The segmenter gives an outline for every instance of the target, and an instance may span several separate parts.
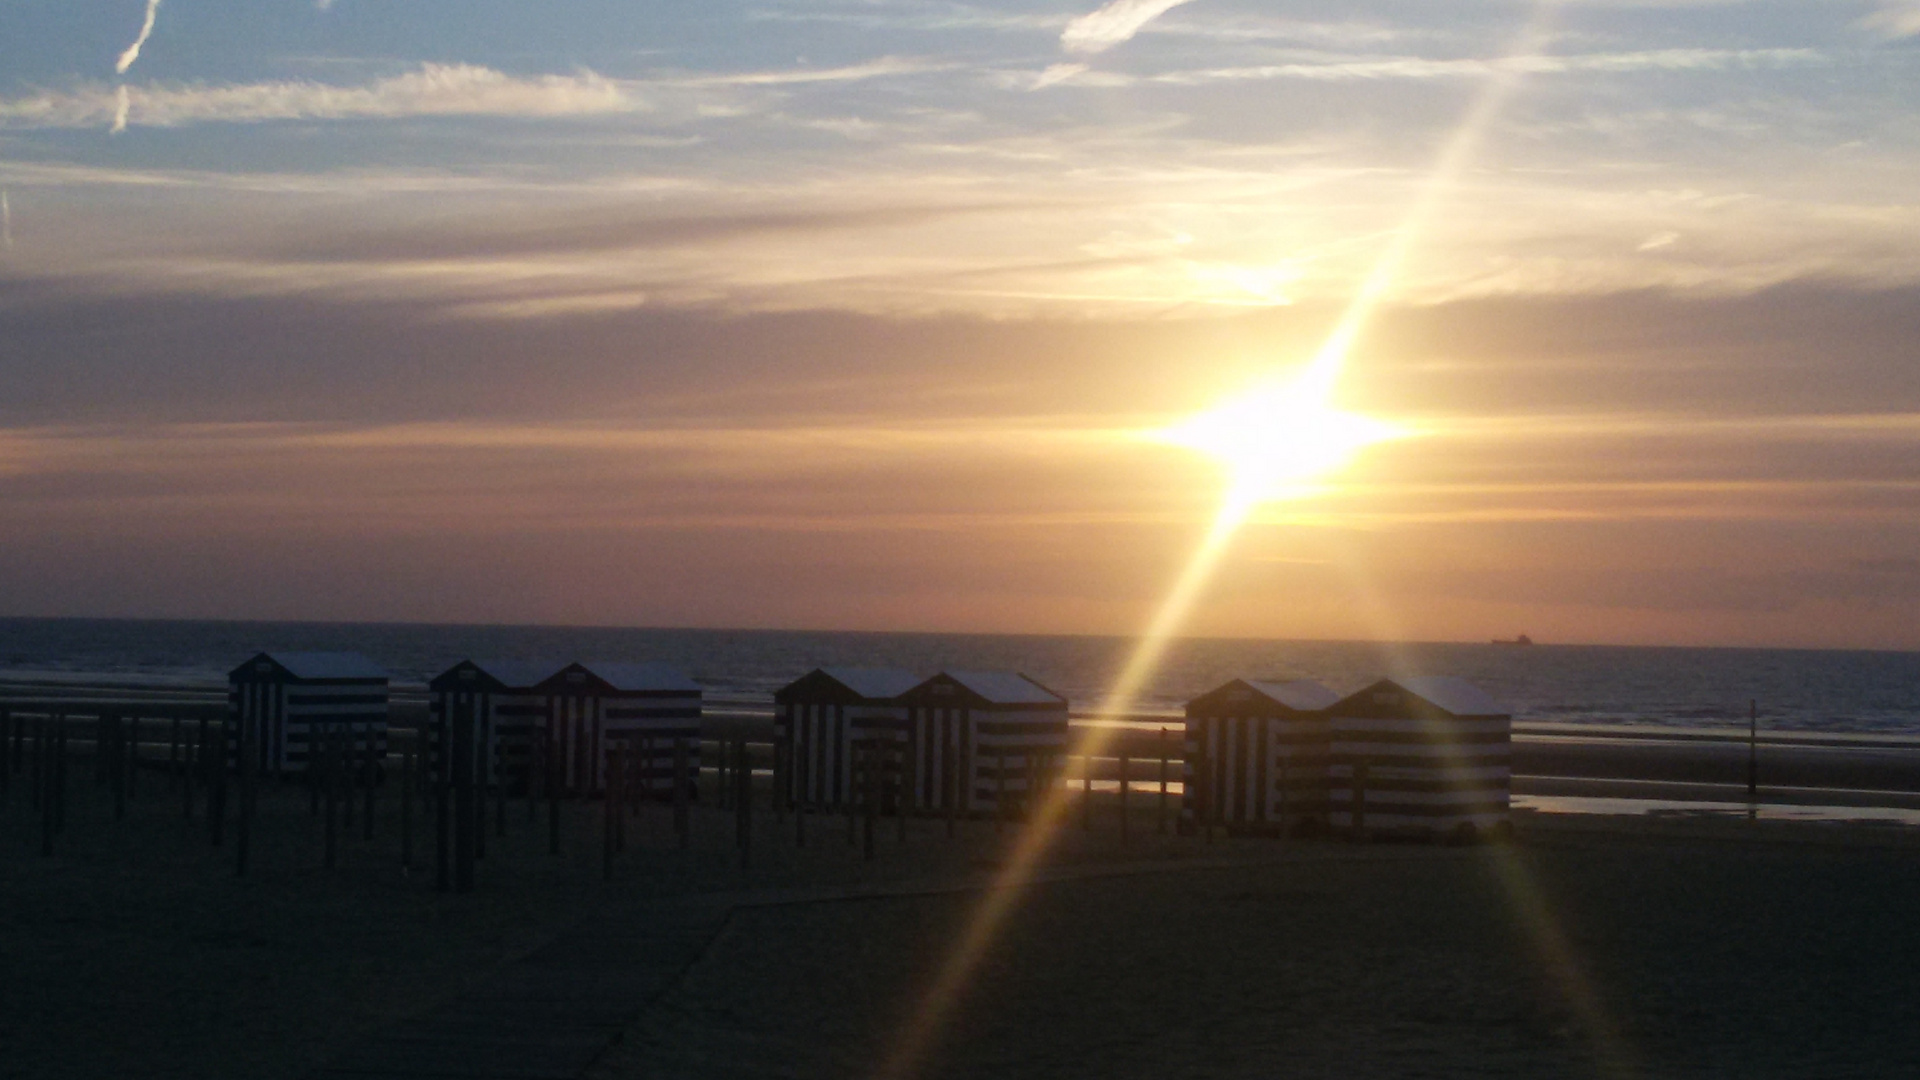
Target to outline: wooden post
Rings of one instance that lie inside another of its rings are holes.
[[[613,740],[607,739],[603,747],[602,755],[605,760],[605,779],[603,795],[603,881],[611,881],[616,844],[616,830],[620,815],[616,773],[618,765],[618,754],[613,752]]]
[[[255,719],[241,716],[237,734],[236,767],[238,771],[239,803],[235,826],[235,870],[238,877],[246,877],[250,857],[251,821],[254,805],[254,767],[253,756],[256,752]]]
[[[946,742],[946,751],[943,755],[943,783],[946,805],[946,824],[948,839],[957,838],[957,823],[962,786],[959,752],[960,740],[956,725],[949,725],[955,730],[950,730]]]
[[[849,730],[849,750],[847,755],[848,767],[852,772],[847,778],[843,807],[846,819],[847,832],[846,839],[849,847],[855,846],[858,841],[857,829],[861,798],[864,788],[864,780],[861,773],[862,749],[860,740],[854,738]]]
[[[1162,834],[1166,833],[1169,790],[1169,764],[1168,733],[1169,729],[1161,727],[1159,739],[1160,757],[1158,780],[1158,796],[1156,826],[1156,832]]]
[[[561,852],[560,793],[562,784],[561,771],[565,765],[556,743],[555,732],[550,724],[547,734],[543,756],[547,766],[544,782],[548,804],[549,832],[549,855],[558,856]]]
[[[55,778],[53,722],[50,716],[39,721],[36,725],[35,754],[35,776],[39,810],[41,814],[41,857],[51,857],[54,851],[54,834],[56,830],[56,811],[53,791]]]
[[[897,820],[897,841],[903,845],[908,839],[908,797],[912,784],[907,743],[893,741],[888,744],[891,749],[889,760],[896,756],[899,758],[899,768],[889,770],[894,797],[894,810]]]
[[[1750,700],[1749,753],[1747,768],[1747,794],[1750,802],[1757,802],[1757,699]]]
[[[69,727],[62,715],[57,721],[56,748],[53,777],[54,781],[55,830],[64,834],[67,819],[67,788]]]
[[[356,735],[352,722],[348,721],[338,729],[343,740],[340,750],[339,768],[336,777],[340,787],[339,798],[341,805],[341,828],[349,834],[354,827],[356,797],[357,769],[359,757],[356,746]]]
[[[1083,831],[1092,831],[1092,787],[1094,762],[1090,746],[1083,737],[1082,753],[1083,765],[1083,782],[1082,819]]]
[[[180,751],[181,721],[179,715],[175,714],[171,719],[169,729],[169,741],[168,770],[170,777],[174,778],[176,782],[185,782],[181,776]]]
[[[47,786],[45,779],[48,760],[45,751],[46,733],[48,729],[46,718],[42,717],[33,722],[32,759],[29,782],[30,805],[37,811],[43,808]]]
[[[797,848],[804,848],[806,843],[806,830],[807,800],[811,756],[798,740],[789,740],[789,758],[794,788],[795,839]]]
[[[1006,770],[1006,754],[1002,751],[996,754],[995,783],[995,831],[997,835],[1004,833],[1004,825],[1008,812],[1005,778]]]
[[[412,816],[416,782],[415,763],[418,749],[417,739],[409,742],[403,749],[400,780],[401,790],[399,800],[403,871],[410,875],[413,864]]]
[[[1351,813],[1352,819],[1352,840],[1359,841],[1365,838],[1365,823],[1366,791],[1369,768],[1369,762],[1364,757],[1357,760],[1353,766],[1352,801]]]
[[[95,747],[106,769],[108,782],[113,792],[113,815],[116,822],[124,820],[126,813],[126,791],[127,787],[124,720],[119,714],[102,712],[96,719],[96,734]]]
[[[436,726],[431,769],[429,775],[435,811],[436,845],[436,891],[446,892],[452,889],[452,818],[451,795],[453,713],[458,704],[451,704],[441,713]]]
[[[1123,846],[1129,842],[1129,803],[1130,757],[1123,747],[1117,761],[1118,775],[1119,817],[1121,842]]]
[[[451,760],[453,767],[454,793],[454,887],[456,892],[464,894],[472,891],[474,886],[474,863],[477,853],[477,839],[475,825],[474,771],[475,751],[475,707],[470,703],[455,720]]]
[[[673,789],[674,823],[679,849],[686,850],[690,839],[689,804],[691,795],[688,772],[689,756],[686,737],[675,737],[673,745]]]
[[[1285,753],[1279,760],[1279,823],[1282,836],[1290,835],[1290,768],[1292,752],[1292,745],[1290,741]]]
[[[1202,826],[1206,842],[1211,843],[1214,838],[1213,792],[1214,786],[1211,765],[1211,757],[1206,748],[1206,735],[1212,729],[1210,724],[1202,728],[1194,776],[1195,783],[1194,804],[1196,817]]]
[[[206,762],[209,778],[208,817],[211,842],[216,847],[223,846],[228,788],[227,780],[226,755],[229,738],[228,725],[225,718],[211,723],[210,728],[213,736]]]
[[[374,726],[370,722],[365,725],[366,748],[362,758],[364,793],[362,840],[370,842],[374,838],[376,796],[380,765],[379,750]]]
[[[736,803],[738,827],[738,841],[742,870],[747,869],[750,863],[752,812],[752,788],[751,761],[748,742],[743,738],[737,742],[738,773],[736,787]]]
[[[875,829],[879,808],[881,773],[878,763],[875,743],[868,739],[859,756],[864,759],[865,768],[862,774],[864,791],[863,806],[864,833],[863,856],[866,861],[872,861],[875,856]]]
[[[183,812],[184,823],[190,824],[194,809],[194,783],[198,768],[198,754],[196,745],[190,741],[183,741],[181,746],[179,778],[182,790]]]
[[[142,723],[141,718],[136,714],[128,718],[131,737],[128,746],[128,753],[126,795],[129,801],[136,797],[138,785]]]
[[[14,769],[14,758],[15,748],[12,738],[14,719],[10,710],[4,706],[0,706],[0,800],[4,800],[10,793],[11,779]]]
[[[317,784],[323,788],[324,814],[324,843],[323,866],[330,870],[337,864],[339,783],[338,774],[342,752],[339,724],[328,726],[324,734],[324,741],[319,747],[319,758],[322,763],[320,772],[316,779]]]

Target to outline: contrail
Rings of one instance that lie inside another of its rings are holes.
[[[147,0],[143,24],[136,39],[120,56],[116,64],[116,73],[124,75],[139,57],[142,48],[149,38],[154,28],[157,10],[162,0]]]
[[[123,84],[117,87],[115,114],[109,134],[118,134],[124,132],[126,128],[130,106],[130,96],[127,87]]]
[[[1061,38],[1062,47],[1069,52],[1088,54],[1099,53],[1131,39],[1146,25],[1166,12],[1192,0],[1112,0],[1096,10],[1073,20],[1066,27]]]

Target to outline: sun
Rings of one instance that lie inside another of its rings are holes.
[[[1228,502],[1245,506],[1303,495],[1314,489],[1312,482],[1344,468],[1364,447],[1405,434],[1396,425],[1336,408],[1330,402],[1331,382],[1312,369],[1301,377],[1260,384],[1206,411],[1155,433],[1155,440],[1207,454],[1223,465],[1229,474]]]

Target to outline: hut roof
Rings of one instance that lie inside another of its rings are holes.
[[[862,697],[875,699],[896,697],[918,685],[922,679],[906,669],[884,668],[828,667],[817,670]]]
[[[1510,716],[1510,710],[1472,683],[1454,676],[1418,676],[1395,680],[1399,686],[1456,716],[1471,717]]]
[[[580,666],[618,691],[680,691],[697,693],[702,689],[686,672],[673,666],[660,663],[595,662],[580,662]]]
[[[1326,708],[1340,700],[1341,695],[1315,680],[1296,680],[1281,682],[1243,680],[1249,687],[1279,704],[1297,711],[1313,711]]]
[[[1010,671],[949,671],[941,673],[993,704],[1062,704],[1066,699],[1022,674]]]
[[[509,690],[522,690],[531,691],[544,681],[563,669],[564,663],[548,660],[531,660],[469,659],[455,665],[431,680],[430,686],[437,690],[450,688],[442,684],[452,682],[452,676],[463,667],[471,667],[500,687]]]
[[[309,680],[388,680],[390,676],[388,672],[361,654],[353,652],[263,652],[236,670],[236,675],[263,657],[298,679]]]

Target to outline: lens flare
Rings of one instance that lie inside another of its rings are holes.
[[[1262,385],[1156,434],[1157,440],[1203,453],[1221,462],[1231,474],[1225,500],[1230,507],[1311,494],[1311,481],[1340,470],[1368,445],[1406,434],[1401,428],[1382,420],[1342,411],[1329,404],[1331,385],[1313,369],[1299,379]]]

